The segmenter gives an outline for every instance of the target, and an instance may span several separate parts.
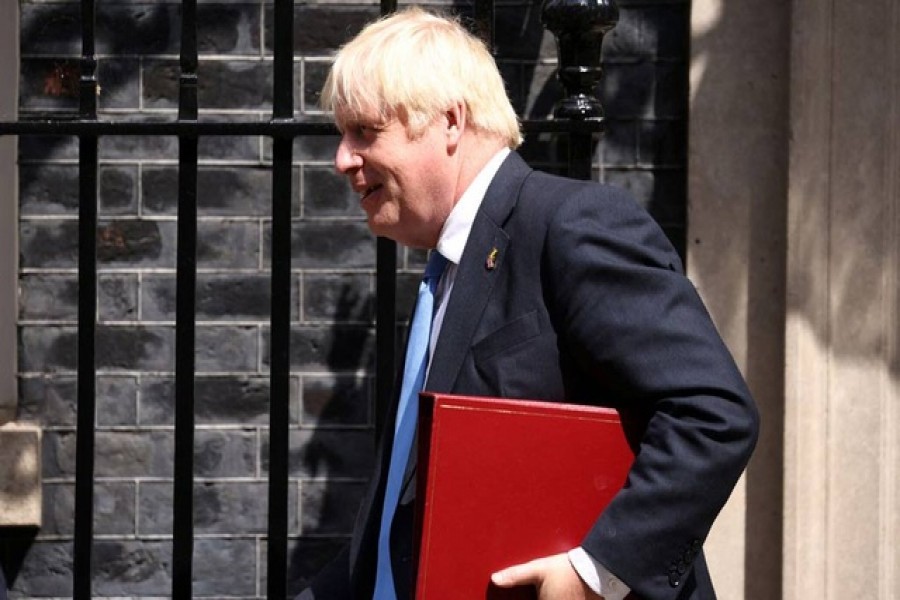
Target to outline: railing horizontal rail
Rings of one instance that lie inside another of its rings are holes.
[[[146,122],[111,121],[76,119],[65,120],[35,119],[16,122],[0,122],[0,135],[80,135],[89,134],[101,136],[138,135],[174,136],[181,135],[212,136],[259,135],[273,137],[296,137],[312,135],[338,135],[338,131],[333,123],[322,121],[302,121],[286,119],[252,122],[198,121]],[[599,121],[551,120],[523,120],[522,127],[526,133],[570,133],[579,134],[598,133],[603,130],[603,123]]]

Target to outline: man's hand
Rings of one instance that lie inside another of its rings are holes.
[[[602,600],[601,596],[596,595],[582,580],[571,565],[566,554],[562,554],[541,558],[525,563],[509,567],[493,574],[492,579],[493,583],[500,587],[510,587],[526,585],[533,585],[537,591],[539,600]]]

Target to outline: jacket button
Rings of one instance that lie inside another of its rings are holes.
[[[674,587],[678,587],[680,584],[680,578],[678,574],[676,573],[670,573],[668,578],[670,586],[674,588]]]

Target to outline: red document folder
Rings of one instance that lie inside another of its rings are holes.
[[[622,486],[633,459],[616,410],[556,403],[423,393],[420,398],[417,521],[419,536],[415,598],[419,600],[490,599],[534,598],[532,588],[499,589],[490,584],[490,575],[500,568],[576,548],[607,504]]]

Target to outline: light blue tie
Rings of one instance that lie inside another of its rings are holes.
[[[423,388],[428,358],[429,341],[434,311],[434,296],[438,281],[447,263],[446,259],[436,251],[432,251],[419,289],[417,302],[410,329],[392,449],[383,507],[378,546],[377,571],[373,600],[397,600],[390,558],[390,529],[395,514],[416,428],[418,415],[418,393]]]

